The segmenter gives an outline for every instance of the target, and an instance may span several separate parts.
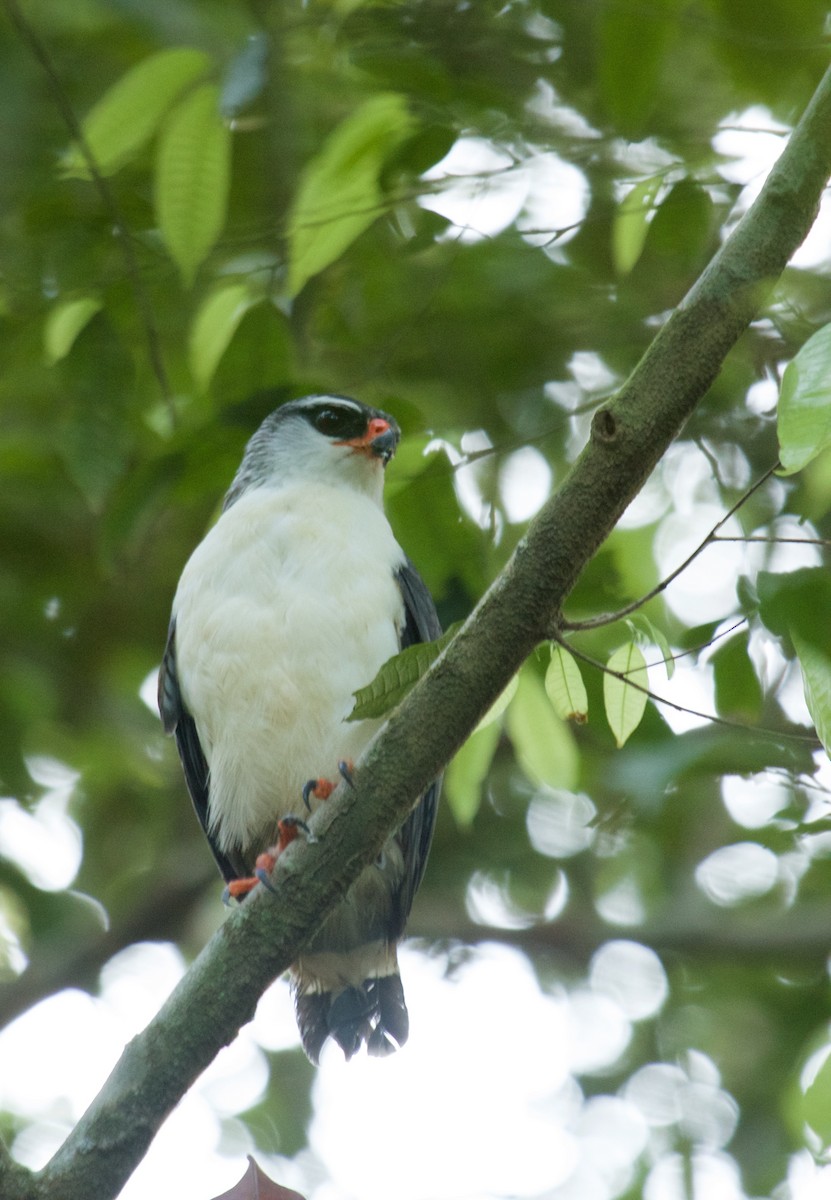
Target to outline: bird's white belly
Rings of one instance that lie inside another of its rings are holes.
[[[371,681],[381,665],[397,651],[405,609],[393,574],[405,559],[379,506],[361,493],[305,484],[285,489],[258,489],[241,497],[220,519],[196,550],[184,570],[174,602],[178,675],[185,706],[194,718],[209,770],[209,821],[221,848],[249,847],[272,835],[278,817],[300,810],[301,788],[308,778],[336,776],[338,760],[358,757],[377,729],[379,722],[344,722],[353,705],[353,691]]]

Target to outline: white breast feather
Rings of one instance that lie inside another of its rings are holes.
[[[398,650],[398,632],[404,620],[403,600],[393,575],[405,558],[381,509],[369,497],[351,489],[306,483],[280,489],[259,488],[242,496],[219,520],[186,563],[174,601],[178,675],[185,705],[194,718],[210,773],[209,823],[222,849],[251,845],[272,835],[278,817],[300,811],[302,786],[309,778],[336,776],[339,759],[358,758],[381,722],[344,722],[354,703],[353,692],[371,681],[382,664]]]

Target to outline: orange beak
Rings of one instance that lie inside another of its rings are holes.
[[[349,446],[356,452],[364,454],[368,457],[374,457],[381,458],[385,464],[389,461],[395,451],[398,439],[398,431],[386,419],[379,417],[374,417],[369,420],[365,432],[357,437],[336,442],[335,444]]]

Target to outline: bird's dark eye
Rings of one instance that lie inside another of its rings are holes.
[[[365,425],[365,418],[361,413],[348,408],[323,407],[311,413],[311,420],[316,430],[325,436],[346,438],[360,435]]]
[[[330,436],[338,433],[343,422],[343,413],[331,408],[326,408],[315,413],[313,420],[313,424],[318,431],[325,435]]]

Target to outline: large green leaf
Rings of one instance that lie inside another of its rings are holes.
[[[358,236],[374,222],[385,206],[379,182],[380,173],[386,157],[413,131],[414,123],[402,96],[390,93],[375,96],[368,100],[338,126],[304,170],[289,221],[288,235],[289,255],[288,292],[295,296],[308,280],[336,260]]]
[[[759,614],[766,627],[778,637],[792,637],[796,634],[831,656],[831,626],[827,618],[831,609],[831,577],[825,568],[814,567],[783,573],[759,572],[757,583]]]
[[[677,27],[675,13],[677,0],[656,0],[647,7],[612,4],[600,8],[597,48],[601,94],[611,115],[628,136],[640,136],[646,120],[656,102],[667,41]]]
[[[831,1141],[831,1055],[825,1058],[812,1082],[805,1091],[802,1097],[801,1116],[822,1139],[827,1146]]]
[[[68,354],[76,339],[95,314],[101,310],[103,303],[99,296],[84,296],[59,302],[49,313],[44,328],[44,347],[47,360],[53,364]]]
[[[179,104],[171,114],[161,135],[155,181],[155,206],[162,236],[187,286],[192,284],[196,271],[212,248],[225,222],[230,176],[231,135],[218,109],[218,88],[206,83],[195,90]]]
[[[628,192],[616,210],[612,230],[612,253],[615,267],[619,275],[626,275],[633,269],[641,254],[649,228],[649,223],[654,212],[657,195],[663,182],[663,176],[655,175],[640,181]]]
[[[200,306],[193,320],[188,341],[188,358],[191,371],[200,389],[206,390],[220,361],[244,316],[252,307],[263,299],[263,292],[247,282],[231,281],[223,284],[211,293]]]
[[[722,716],[752,721],[760,716],[762,705],[762,691],[756,671],[748,653],[749,633],[745,630],[722,642],[712,657],[715,681],[716,708]]]
[[[831,444],[831,324],[827,324],[812,335],[788,365],[783,376],[778,409],[778,431],[781,463],[786,474],[797,472]]]
[[[206,75],[212,67],[211,60],[203,51],[187,48],[163,50],[147,58],[125,73],[103,96],[88,114],[82,125],[84,139],[101,174],[110,175],[135,155],[157,130],[166,112],[187,87]],[[70,177],[89,178],[89,168],[85,157],[79,146],[73,145],[61,159],[62,172]]]
[[[831,754],[831,660],[820,650],[794,632],[792,636],[796,648],[803,677],[803,684],[806,703],[818,735],[827,753]]]
[[[475,731],[452,760],[445,776],[444,792],[457,823],[461,827],[467,827],[472,823],[480,807],[482,785],[488,774],[500,737],[500,723],[494,722]]]
[[[623,746],[640,723],[646,706],[647,694],[640,689],[648,686],[648,677],[644,656],[640,649],[633,641],[621,647],[611,655],[607,663],[608,671],[604,676],[604,700],[607,718],[619,748]],[[639,687],[633,687],[630,683],[636,683]]]
[[[572,789],[576,786],[579,764],[578,752],[569,727],[555,715],[542,683],[534,671],[527,667],[520,672],[518,690],[507,711],[507,727],[520,764],[526,774],[534,783],[559,788]]]
[[[347,719],[353,721],[382,717],[399,703],[426,672],[457,631],[460,624],[456,623],[445,632],[442,637],[431,642],[421,643],[408,647],[385,662],[371,683],[355,692],[355,704]]]
[[[551,646],[551,659],[545,675],[545,689],[558,717],[564,720],[570,720],[582,725],[588,718],[588,698],[579,667],[573,656],[561,646],[556,644]]]

